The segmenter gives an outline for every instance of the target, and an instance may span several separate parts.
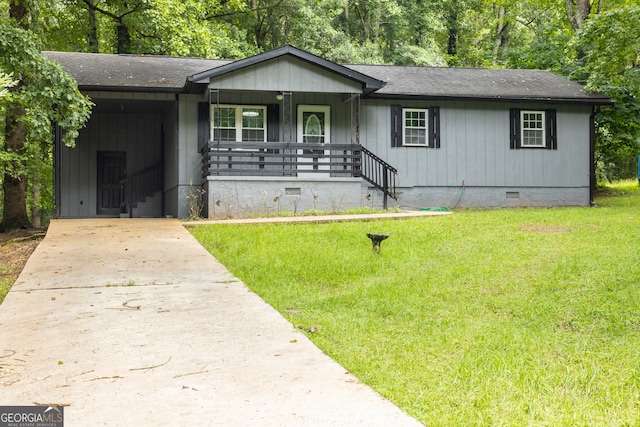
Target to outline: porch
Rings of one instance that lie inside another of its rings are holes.
[[[252,216],[268,216],[279,215],[286,211],[295,215],[307,211],[336,212],[348,208],[366,205],[373,196],[368,189],[373,189],[381,199],[382,207],[386,209],[390,199],[396,199],[397,170],[359,144],[279,142],[226,142],[211,141],[202,148],[202,174],[206,199],[204,215],[210,218]]]

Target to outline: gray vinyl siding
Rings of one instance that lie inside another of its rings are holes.
[[[560,105],[463,102],[384,102],[363,100],[361,111],[361,141],[363,145],[398,169],[399,186],[404,187],[460,187],[464,179],[466,186],[493,187],[589,187],[589,107]],[[391,147],[390,108],[392,104],[413,107],[440,106],[441,148],[411,147]],[[537,149],[526,149],[512,150],[509,143],[509,108],[518,108],[536,110],[557,109],[558,150]]]
[[[165,134],[164,157],[164,214],[175,217],[178,215],[177,202],[178,164],[178,103],[174,103],[171,108],[171,112],[165,117],[164,128]]]
[[[74,148],[63,147],[60,171],[61,175],[61,201],[60,212],[63,217],[96,217],[97,199],[97,152],[102,151],[121,151],[127,153],[127,172],[133,173],[152,166],[160,162],[160,127],[163,120],[159,114],[129,113],[123,114],[113,113],[94,113],[85,129],[81,131]]]
[[[186,196],[201,186],[202,182],[202,162],[200,153],[198,151],[198,103],[204,101],[203,96],[189,95],[180,95],[178,106],[178,129],[177,162],[178,179],[177,186],[171,190],[172,207],[178,211],[169,214],[180,217],[188,217],[187,205],[185,204]]]
[[[234,90],[285,91],[327,93],[362,93],[362,87],[359,83],[326,70],[317,67],[295,58],[289,57],[283,57],[276,61],[269,61],[220,76],[212,78],[210,82],[210,88]]]

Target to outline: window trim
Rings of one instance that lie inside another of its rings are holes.
[[[402,110],[402,136],[401,145],[408,147],[429,147],[429,121],[430,113],[428,108],[403,107]],[[423,127],[414,126],[407,127],[407,116],[406,114],[412,112],[425,113],[424,123]],[[424,143],[407,143],[407,129],[413,129],[424,130]]]
[[[235,141],[224,141],[227,142],[268,142],[268,109],[266,105],[252,105],[230,104],[211,104],[210,123],[210,137],[211,141],[219,141],[221,140],[214,138],[216,129],[220,129],[215,122],[215,112],[217,108],[235,108],[235,133],[236,137]],[[242,120],[244,109],[261,109],[263,112],[263,128],[244,128]],[[243,141],[243,129],[259,129],[263,131],[263,141]],[[224,127],[223,129],[232,129]]]
[[[542,110],[520,110],[520,122],[521,124],[520,128],[521,148],[546,148],[547,144],[547,138],[546,133],[547,129],[546,122],[546,111]],[[525,127],[525,114],[541,114],[541,128],[535,128]],[[542,133],[541,142],[540,144],[525,144],[525,131],[538,131]]]

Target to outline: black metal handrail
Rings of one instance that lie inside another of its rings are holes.
[[[362,174],[361,176],[384,194],[383,206],[386,210],[388,206],[387,196],[397,201],[397,169],[396,169],[362,146]]]
[[[131,217],[133,207],[139,202],[163,189],[162,164],[158,164],[128,176],[124,179],[120,181],[121,189],[121,205]]]

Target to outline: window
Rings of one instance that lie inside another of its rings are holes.
[[[520,111],[521,116],[522,130],[521,139],[523,147],[545,147],[545,129],[544,125],[545,119],[545,111]]]
[[[510,149],[533,148],[550,149],[557,150],[556,119],[556,110],[530,110],[510,109]]]
[[[403,109],[403,133],[404,137],[401,145],[427,145],[427,124],[428,110],[424,109]]]
[[[391,112],[392,120],[391,133],[392,147],[410,146],[419,147],[440,148],[439,111],[439,107],[419,108],[404,108],[400,106],[391,106]]]
[[[214,141],[231,142],[264,142],[267,140],[266,121],[266,106],[249,106],[213,105],[211,116],[212,123],[211,130],[211,138]]]

